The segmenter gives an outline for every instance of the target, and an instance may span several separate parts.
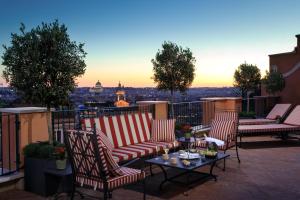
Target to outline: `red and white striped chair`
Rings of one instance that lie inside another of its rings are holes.
[[[113,157],[118,163],[154,154],[162,150],[163,146],[167,145],[170,148],[174,148],[178,146],[178,142],[174,141],[155,141],[151,140],[151,130],[152,114],[147,112],[142,113],[137,113],[125,114],[110,116],[103,116],[95,118],[88,118],[82,120],[82,130],[91,130],[94,128],[103,132],[107,137],[111,143],[113,147],[112,152]]]
[[[113,190],[122,186],[140,181],[144,181],[144,193],[143,197],[145,200],[145,174],[143,171],[118,165],[113,158],[110,150],[105,145],[100,138],[101,136],[95,132],[87,131],[82,131],[71,130],[67,131],[64,131],[64,135],[65,141],[72,167],[73,177],[73,188],[71,198],[73,200],[76,187],[83,187],[96,190],[103,191],[105,200],[112,197],[112,192]]]
[[[284,118],[290,109],[291,109],[292,105],[290,104],[276,104],[269,113],[266,117],[267,118],[255,119],[240,119],[239,121],[239,125],[256,125],[267,124],[276,123],[277,117]]]
[[[219,112],[215,113],[215,116],[211,124],[211,128],[209,132],[209,137],[215,138],[224,141],[224,145],[217,147],[225,153],[226,153],[226,151],[234,147],[235,147],[237,158],[240,164],[240,160],[238,150],[237,140],[238,120],[238,112],[227,111],[225,112]],[[202,140],[198,140],[196,144],[197,147],[206,148],[206,142]],[[224,170],[225,168],[225,158],[224,160]]]

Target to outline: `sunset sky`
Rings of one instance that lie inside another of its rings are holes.
[[[104,87],[117,86],[119,81],[126,86],[138,87],[155,86],[151,77],[153,73],[151,60],[160,48],[163,41],[172,41],[183,47],[189,47],[196,58],[196,75],[192,87],[211,86],[232,86],[233,80],[233,74],[238,65],[245,62],[257,65],[261,70],[263,75],[269,64],[268,54],[292,51],[296,44],[295,35],[300,33],[300,0],[238,0],[140,0],[74,1],[51,0],[46,1],[36,0],[1,0],[0,25],[0,56],[3,52],[2,44],[10,45],[10,33],[19,31],[20,22],[24,23],[28,30],[44,22],[52,22],[56,19],[67,26],[71,40],[85,43],[85,49],[88,54],[86,58],[87,69],[85,75],[78,80],[80,86],[93,86],[99,79]],[[0,82],[5,83],[2,78]],[[4,69],[0,66],[0,71]]]

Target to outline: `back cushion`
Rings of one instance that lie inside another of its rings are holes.
[[[289,109],[291,106],[291,104],[276,104],[267,116],[266,118],[269,119],[275,120],[277,116],[283,117]]]
[[[235,130],[235,124],[233,120],[221,121],[217,120],[213,120],[211,126],[210,133],[209,131],[209,136],[217,139],[222,140],[225,142],[227,142],[227,138],[231,136]]]
[[[299,105],[295,107],[283,123],[293,125],[300,126],[300,105]]]
[[[115,148],[129,145],[144,142],[150,140],[150,131],[151,126],[152,114],[146,112],[144,113],[138,113],[126,114],[111,116],[102,116],[98,118],[90,118],[82,120],[82,127],[84,130],[88,130],[95,126],[96,126],[96,129],[100,129],[109,139]]]
[[[162,120],[152,120],[152,127],[151,134],[152,138],[150,138],[154,141],[158,141],[171,142],[175,141],[175,119],[167,119],[169,120],[164,119]]]

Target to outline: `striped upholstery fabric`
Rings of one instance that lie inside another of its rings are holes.
[[[255,125],[240,125],[238,129],[239,133],[243,134],[244,133],[259,133],[278,132],[284,132],[299,131],[300,129],[300,105],[296,106],[286,119],[283,124],[275,124]]]
[[[276,120],[274,120],[262,118],[263,119],[240,119],[239,121],[239,125],[256,125],[265,124],[269,124],[276,123]]]
[[[235,126],[234,127],[234,131],[232,133],[231,138],[232,140],[236,140],[237,132],[238,134],[239,117],[237,112],[231,111],[227,111],[223,112],[216,112],[214,118],[214,120],[221,121],[226,121],[228,120],[233,121]]]
[[[111,190],[115,188],[117,188],[126,184],[128,184],[136,182],[144,179],[145,177],[145,172],[143,172],[140,170],[125,167],[121,167],[120,170],[122,171],[123,175],[121,176],[112,177],[107,180],[108,184],[108,189]],[[97,189],[103,190],[104,189],[104,185],[102,180],[100,179],[87,179],[86,177],[76,176],[76,181],[80,183],[82,183],[82,185],[88,186],[92,188]]]
[[[262,125],[240,125],[239,128],[239,133],[262,133],[279,132],[283,132],[298,131],[300,130],[300,126],[296,126],[287,124],[266,124]]]
[[[171,142],[175,141],[175,119],[169,119],[165,120],[152,120],[151,139],[151,141],[158,141]]]
[[[110,172],[109,172],[107,164],[102,147],[99,142],[98,144],[100,145],[99,152],[100,161],[102,165],[102,169],[98,168],[100,167],[96,164],[98,162],[95,157],[95,149],[93,143],[92,145],[93,136],[92,138],[93,133],[89,131],[82,131],[68,130],[65,134],[69,135],[66,137],[68,141],[65,141],[70,145],[70,149],[72,149],[72,155],[71,159],[72,159],[75,166],[76,172],[76,176],[79,176],[87,179],[91,177],[95,178],[99,177],[101,172],[103,172],[107,180],[110,176]],[[83,183],[78,183],[81,184]]]
[[[123,175],[123,173],[120,169],[120,167],[114,159],[112,155],[112,149],[109,149],[103,141],[107,142],[107,140],[103,140],[103,134],[100,133],[99,135],[97,132],[97,139],[99,148],[102,151],[105,158],[107,167],[110,174],[110,176],[119,176]]]
[[[266,117],[266,119],[276,120],[276,118],[277,116],[284,117],[284,115],[288,112],[291,107],[291,104],[276,104]]]
[[[126,146],[139,143],[145,142],[150,140],[150,131],[152,115],[151,113],[146,112],[144,113],[138,113],[126,114],[111,116],[104,116],[97,118],[91,118],[83,119],[82,124],[82,128],[85,130],[90,130],[95,124],[96,129],[100,129],[109,139],[115,148]]]
[[[99,134],[95,135],[89,131],[81,131],[69,130],[64,134],[67,134],[66,141],[69,148],[72,152],[71,160],[75,164],[74,169],[75,167],[75,179],[78,185],[93,188],[94,190],[98,189],[103,190],[104,188],[104,181],[106,180],[109,190],[119,187],[123,185],[132,183],[136,182],[145,178],[145,173],[140,170],[123,167],[119,167],[119,165],[115,163],[113,159],[111,153],[103,144],[99,138],[100,136]],[[102,166],[100,170],[99,162],[96,158],[96,153],[100,157],[100,161]],[[111,172],[112,168],[117,169],[112,176]],[[100,174],[104,174],[105,179],[102,179]],[[112,163],[114,163],[113,166],[108,166]],[[98,141],[95,145],[94,141]]]
[[[286,119],[284,122],[284,124],[294,125],[296,126],[300,126],[300,105],[299,105],[297,106],[296,106]]]
[[[155,154],[163,150],[163,146],[167,145],[170,149],[173,148],[175,148],[179,146],[179,144],[177,141],[171,142],[152,142],[148,141],[150,142],[145,142],[141,143],[113,149],[112,153],[113,157],[116,162],[121,162],[133,159],[139,157],[147,156],[153,154]]]
[[[104,147],[111,151],[112,151],[114,147],[113,145],[107,136],[99,129],[97,129],[97,135],[100,136],[96,138],[100,141],[99,142],[103,144]]]
[[[224,141],[225,143],[224,145],[219,147],[219,149],[224,150],[227,148],[234,146],[235,144],[234,138],[232,138],[232,135],[234,135],[235,127],[235,122],[231,120],[224,121],[214,120],[213,119],[211,126],[211,128],[209,134],[210,137],[218,139]],[[198,140],[196,145],[199,147],[205,148],[206,146],[206,142],[202,140]]]
[[[239,125],[254,125],[269,124],[276,123],[276,118],[277,116],[284,117],[289,110],[290,110],[291,106],[291,104],[276,104],[267,116],[266,118],[258,119],[240,119],[239,121]]]

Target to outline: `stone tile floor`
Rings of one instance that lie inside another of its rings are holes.
[[[215,168],[214,173],[219,176],[217,182],[210,180],[196,184],[192,189],[186,189],[178,185],[170,184],[166,184],[163,190],[159,193],[158,186],[162,178],[162,173],[158,168],[154,170],[156,175],[147,179],[147,199],[151,199],[155,200],[162,199],[170,199],[179,200],[184,199],[227,200],[233,200],[237,199],[248,200],[248,199],[267,200],[273,199],[278,200],[300,200],[300,140],[293,140],[283,141],[269,136],[264,137],[249,137],[244,139],[243,145],[240,151],[241,162],[239,165],[235,156],[235,151],[228,151],[232,156],[227,162],[226,172],[219,168]],[[142,185],[134,185],[125,188],[119,189],[113,192],[113,199],[129,200],[138,199],[142,199]],[[24,191],[12,190],[4,193],[0,193],[0,200],[20,199],[29,200],[34,199],[38,200],[51,199],[51,197],[46,198]],[[97,196],[102,200],[103,196],[101,192],[93,192],[87,191],[90,195]],[[69,199],[67,196],[60,199]],[[202,170],[207,172],[208,168]],[[80,199],[78,195],[75,199]],[[84,199],[93,199],[87,197]]]

